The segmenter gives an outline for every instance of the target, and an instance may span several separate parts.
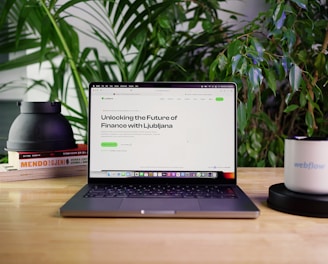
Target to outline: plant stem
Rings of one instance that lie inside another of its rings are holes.
[[[314,99],[314,95],[313,88],[317,83],[319,78],[319,74],[318,69],[316,69],[313,75],[314,77],[311,82],[306,79],[306,81],[310,96],[313,102]],[[313,119],[313,128],[316,129],[318,128],[316,124],[316,123],[314,115],[314,110],[311,102],[308,102],[308,110],[311,114]],[[328,41],[328,29],[327,27],[324,41],[322,47],[321,53],[325,54],[326,49],[327,51]]]
[[[56,32],[63,47],[64,51],[65,54],[67,58],[74,78],[80,95],[83,101],[83,105],[86,106],[88,103],[87,98],[85,92],[83,88],[82,82],[72,55],[70,50],[64,37],[54,18],[45,4],[46,3],[42,0],[38,0],[41,6],[44,10],[48,17]]]

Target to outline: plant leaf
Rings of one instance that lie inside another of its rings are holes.
[[[228,63],[227,58],[224,54],[220,54],[217,59],[218,59],[218,67],[220,71],[221,71],[225,70],[227,63]]]
[[[321,73],[323,72],[325,67],[326,61],[325,55],[323,53],[319,53],[316,58],[314,64],[315,68]]]
[[[213,28],[211,21],[207,20],[204,20],[202,23],[202,28],[207,32],[212,32]]]
[[[262,139],[262,137],[260,133],[254,129],[254,130],[251,131],[250,136],[251,142],[251,146],[256,152],[260,152],[261,151],[262,143],[261,145]]]
[[[285,39],[286,39],[289,52],[292,52],[294,44],[295,44],[296,38],[295,31],[291,29],[290,29],[286,30],[286,31],[284,35]]]
[[[232,74],[236,74],[235,73],[238,68],[239,63],[241,58],[242,58],[242,55],[238,54],[234,56],[233,56],[231,60],[232,60]]]
[[[242,135],[245,134],[245,129],[247,125],[247,117],[246,108],[244,103],[240,102],[237,109],[237,116],[238,128],[239,130]]]
[[[273,17],[274,22],[277,29],[281,29],[283,25],[286,18],[286,17],[283,7],[284,9],[284,5],[281,2],[276,8],[274,12]]]
[[[299,98],[300,104],[300,106],[303,107],[306,105],[307,100],[305,95],[302,91],[300,94],[300,100]]]
[[[0,71],[5,70],[9,70],[13,69],[30,65],[35,63],[39,63],[40,61],[41,55],[42,55],[40,51],[35,51],[35,52],[27,54],[28,55],[21,56],[17,58],[4,63],[0,64]],[[46,58],[50,60],[54,58],[59,54],[55,52],[46,52]]]
[[[243,58],[240,65],[238,67],[238,71],[241,76],[244,76],[242,75],[246,74],[248,65],[247,62],[248,61],[244,58]]]
[[[209,73],[209,77],[212,82],[215,78],[216,76],[216,71],[218,66],[219,58],[218,58],[212,62],[210,66]]]
[[[289,81],[292,88],[294,92],[299,90],[300,85],[302,80],[302,71],[298,65],[294,64],[291,68],[289,74]]]
[[[272,167],[276,167],[277,161],[277,157],[270,149],[268,152],[268,158],[269,162]]]
[[[305,122],[307,126],[307,131],[308,135],[310,135],[311,136],[313,132],[313,128],[314,130],[313,126],[314,122],[312,114],[308,111],[307,110],[305,117]]]
[[[263,54],[265,50],[261,43],[255,38],[251,38],[251,42],[258,54],[259,59],[262,61],[263,59]]]
[[[228,59],[229,59],[237,55],[240,51],[243,46],[244,48],[244,43],[243,43],[239,40],[235,40],[237,41],[233,41],[228,47],[227,54]]]
[[[313,121],[312,114],[308,111],[306,112],[305,121],[306,125],[311,128],[313,127]]]
[[[171,29],[171,23],[167,16],[162,15],[161,14],[158,18],[159,25],[164,29]]]
[[[290,0],[295,3],[296,3],[299,7],[303,9],[307,9],[308,1],[309,0]]]
[[[292,105],[287,106],[284,111],[284,113],[287,113],[292,112],[299,108],[299,106],[295,104],[290,104]]]
[[[281,63],[282,66],[285,72],[286,77],[288,72],[288,71],[290,67],[290,57],[289,59],[288,55],[284,55],[286,56],[283,56]]]
[[[276,80],[274,73],[271,70],[267,69],[264,69],[264,73],[267,81],[268,83],[269,88],[271,89],[274,94],[275,96],[276,94],[277,87]]]
[[[261,85],[263,78],[262,72],[260,68],[255,67],[251,67],[249,70],[248,75],[249,81],[253,88],[257,88]]]

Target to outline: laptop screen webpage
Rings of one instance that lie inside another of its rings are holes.
[[[89,162],[90,178],[220,178],[234,180],[236,163],[235,153],[236,145],[236,92],[235,85],[231,83],[91,83],[89,94],[90,101],[89,126]]]

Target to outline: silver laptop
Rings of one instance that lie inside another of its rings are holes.
[[[249,198],[236,184],[237,179],[236,142],[236,87],[234,83],[176,82],[122,83],[99,82],[89,84],[89,125],[88,144],[89,148],[88,183],[60,208],[60,215],[67,217],[159,217],[202,218],[255,218],[259,216],[259,210]]]

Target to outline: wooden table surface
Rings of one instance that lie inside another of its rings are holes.
[[[130,263],[328,263],[328,219],[297,216],[275,211],[267,207],[266,202],[269,186],[283,181],[283,168],[239,168],[239,184],[261,210],[261,216],[256,219],[96,219],[63,218],[59,216],[58,209],[67,200],[86,182],[86,177],[73,177],[0,183],[0,263],[6,264],[13,263]]]

